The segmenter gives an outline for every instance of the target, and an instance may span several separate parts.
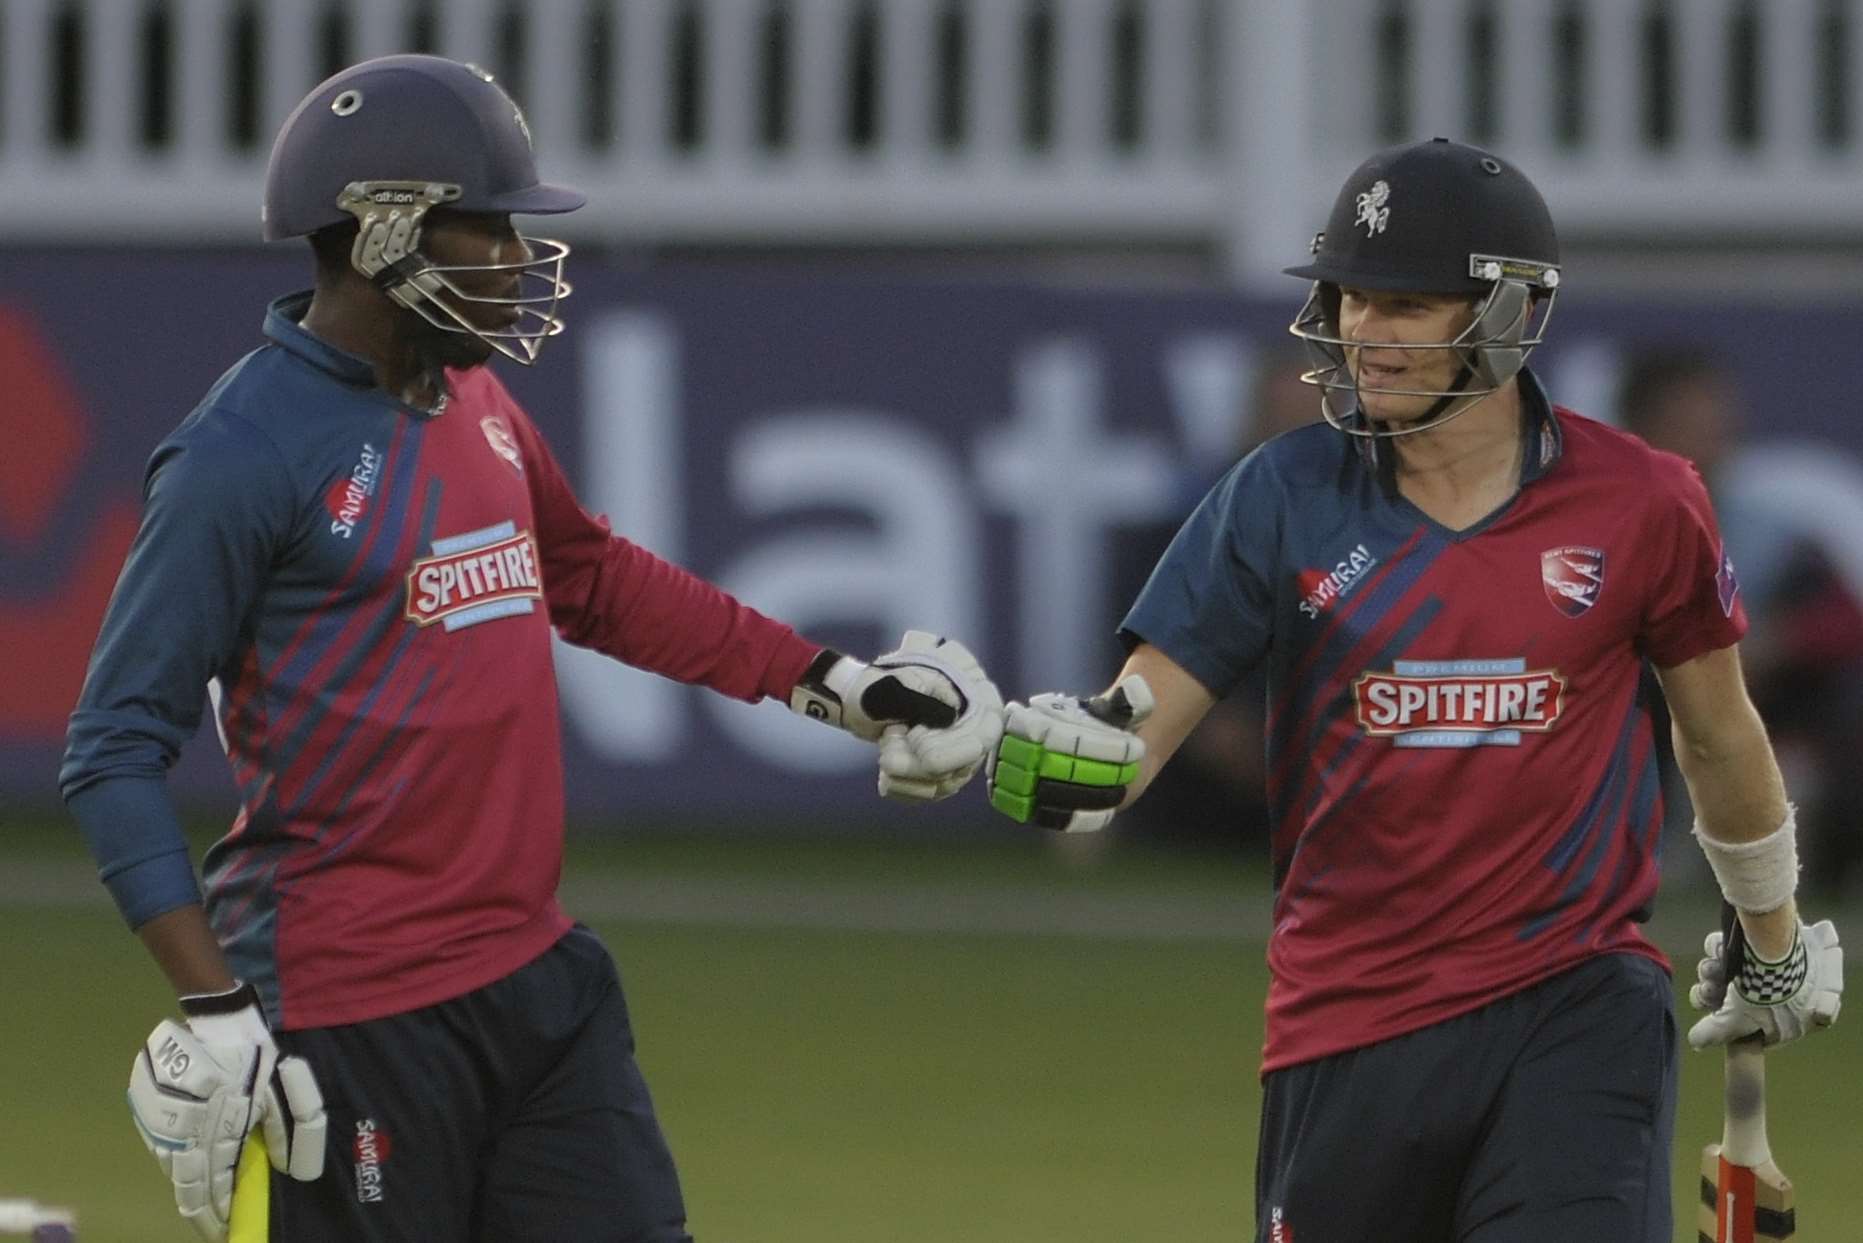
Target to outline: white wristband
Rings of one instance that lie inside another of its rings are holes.
[[[1725,898],[1739,911],[1764,914],[1784,906],[1795,894],[1799,866],[1796,845],[1795,808],[1788,803],[1787,815],[1779,828],[1767,836],[1751,842],[1727,843],[1712,837],[1697,822],[1693,832],[1709,862]]]

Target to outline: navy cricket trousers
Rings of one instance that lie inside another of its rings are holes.
[[[1257,1174],[1257,1243],[1567,1243],[1671,1243],[1671,1149],[1676,1098],[1676,1035],[1670,976],[1646,957],[1609,953],[1472,1012],[1387,1041],[1273,1072],[1265,1080]]]
[[[487,987],[431,1007],[357,1024],[279,1034],[281,1049],[305,1057],[316,1075],[330,1116],[325,1175],[309,1185],[273,1172],[270,1182],[270,1239],[282,1243],[326,1243],[335,1239],[389,1243],[691,1243],[676,1172],[638,1066],[625,999],[613,960],[592,932],[577,925],[537,959]]]

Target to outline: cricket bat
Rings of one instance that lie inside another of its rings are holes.
[[[1764,1051],[1758,1034],[1729,1044],[1725,1052],[1724,1125],[1722,1140],[1703,1149],[1699,1243],[1774,1243],[1791,1238],[1795,1229],[1794,1188],[1772,1158],[1766,1132],[1764,1090]],[[1731,905],[1723,907],[1723,967],[1731,989],[1744,951],[1744,934]]]
[[[248,1138],[242,1150],[235,1177],[235,1189],[230,1212],[228,1243],[264,1243],[269,1237],[269,1190],[271,1173],[268,1152],[261,1133],[255,1130]]]

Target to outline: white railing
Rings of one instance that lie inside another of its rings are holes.
[[[1863,210],[1863,0],[271,0],[5,0],[0,18],[0,240],[227,241],[256,238],[258,187],[271,134],[292,105],[335,63],[420,47],[493,67],[524,102],[547,174],[591,191],[572,237],[646,242],[1179,244],[1227,253],[1238,275],[1262,275],[1301,252],[1343,174],[1372,147],[1434,132],[1485,141],[1536,175],[1568,234],[1627,241],[1722,236],[1769,244],[1856,238]]]

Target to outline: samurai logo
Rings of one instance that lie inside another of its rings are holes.
[[[1603,583],[1605,556],[1603,550],[1581,546],[1567,546],[1543,551],[1541,555],[1543,585],[1548,599],[1558,611],[1568,618],[1574,618],[1589,610],[1599,597]]]
[[[359,1203],[378,1203],[384,1199],[384,1187],[383,1168],[392,1149],[389,1133],[380,1129],[373,1118],[361,1118],[356,1121],[353,1145],[356,1193]]]
[[[1366,225],[1369,237],[1385,231],[1390,213],[1388,202],[1390,191],[1389,183],[1380,179],[1367,191],[1360,193],[1356,198],[1357,216],[1356,224]]]
[[[338,481],[325,498],[325,506],[331,517],[330,532],[344,539],[352,538],[375,491],[382,462],[382,453],[366,442],[362,447],[359,458],[348,477]]]
[[[1297,585],[1302,597],[1298,605],[1299,612],[1310,620],[1316,620],[1349,592],[1357,581],[1369,570],[1378,564],[1378,558],[1362,542],[1328,570],[1302,570],[1297,576]]]

